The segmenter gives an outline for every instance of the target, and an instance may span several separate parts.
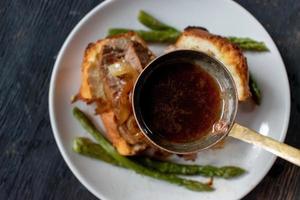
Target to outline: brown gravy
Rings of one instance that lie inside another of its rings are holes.
[[[213,125],[220,117],[221,103],[220,89],[218,84],[215,79],[200,67],[190,63],[184,62],[166,65],[157,70],[147,81],[143,92],[145,92],[142,101],[142,110],[145,122],[149,128],[154,134],[158,134],[162,137],[170,141],[179,143],[188,142],[198,139],[206,135],[211,129]]]

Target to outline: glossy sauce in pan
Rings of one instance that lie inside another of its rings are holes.
[[[201,67],[191,63],[185,62],[181,62],[167,65],[154,72],[145,85],[142,97],[142,110],[145,122],[149,128],[154,134],[158,134],[166,139],[170,141],[179,143],[188,142],[198,139],[206,135],[211,129],[216,121],[220,118],[221,108],[221,98],[219,85],[216,81],[208,72],[204,71]]]

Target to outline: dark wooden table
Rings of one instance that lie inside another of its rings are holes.
[[[96,199],[74,176],[66,165],[56,146],[50,125],[48,113],[48,91],[51,72],[58,52],[68,34],[81,18],[101,1],[91,0],[78,1],[68,0],[61,1],[57,0],[0,0],[0,7],[0,150],[0,200],[31,199],[37,200],[46,199]],[[289,77],[292,95],[291,118],[286,143],[300,148],[300,55],[300,0],[294,0],[254,0],[237,0],[248,10],[264,25],[276,43],[284,59]],[[292,200],[300,199],[300,168],[278,158],[271,170],[259,185],[243,199],[250,200],[263,199]]]

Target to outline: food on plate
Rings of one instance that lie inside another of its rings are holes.
[[[123,167],[134,170],[137,173],[148,176],[158,179],[166,181],[170,183],[185,187],[190,190],[197,191],[211,191],[214,189],[208,184],[197,181],[181,178],[175,175],[171,174],[167,174],[159,172],[156,170],[151,169],[137,163],[124,156],[120,155],[112,145],[104,137],[96,128],[92,122],[85,116],[85,114],[75,107],[73,110],[73,114],[75,118],[79,121],[83,128],[93,136],[101,146],[105,152],[111,156],[117,163]]]
[[[135,32],[142,38],[147,42],[156,43],[171,43],[176,42],[176,41],[182,32],[170,30],[157,31],[159,30],[149,30],[151,31],[133,29],[123,28],[110,28],[108,31],[108,36],[111,36],[129,32]],[[239,37],[230,36],[226,37],[229,41],[238,46],[244,51],[254,51],[259,52],[270,51],[267,47],[264,42],[257,41],[252,39],[248,37]]]
[[[150,31],[138,30],[129,29],[121,28],[112,28],[114,29],[109,29],[108,36],[112,36],[116,35],[130,32],[134,32],[136,33],[147,42],[164,43],[170,43],[175,42],[180,35],[180,32],[165,30],[167,31],[160,31],[154,30]]]
[[[261,94],[261,90],[260,90],[256,81],[253,77],[251,73],[249,76],[249,84],[250,90],[252,94],[252,97],[254,101],[258,106],[259,104],[260,106],[262,97]]]
[[[141,23],[147,27],[153,30],[163,31],[164,30],[168,30],[176,32],[180,32],[177,29],[166,24],[153,17],[153,16],[146,12],[142,10],[141,10],[138,15],[138,19],[140,23]]]
[[[114,76],[114,77],[127,76],[130,82],[135,76],[135,71],[140,72],[147,63],[154,58],[153,54],[148,48],[144,41],[136,34],[131,32],[122,35],[111,37],[89,44],[85,51],[82,66],[82,84],[79,93],[76,98],[80,99],[89,103],[95,102],[99,104],[99,106],[106,107],[109,103],[108,101],[110,97],[105,94],[106,89],[104,84],[110,80],[104,75],[110,74]],[[115,63],[119,63],[119,65],[110,65]]]
[[[146,12],[142,10],[141,10],[138,15],[138,19],[140,23],[141,23],[150,29],[152,30],[150,31],[138,30],[122,28],[113,28],[109,29],[108,34],[109,35],[114,35],[128,32],[133,31],[138,33],[145,41],[150,42],[175,42],[177,38],[180,34],[181,32],[175,28],[168,25],[160,21],[153,16]],[[226,38],[231,41],[233,43],[239,46],[241,49],[249,51],[270,51],[267,47],[264,42],[259,42],[247,37],[238,37],[230,36]],[[157,36],[163,36],[163,39]]]
[[[239,46],[241,49],[249,51],[261,51],[261,52],[265,51],[269,51],[268,47],[266,46],[264,42],[262,42],[256,41],[252,39],[247,37],[243,38],[239,37],[230,36],[226,38],[231,41],[233,43]]]
[[[146,157],[138,156],[140,157],[133,157],[129,159],[140,164],[148,168],[150,168],[159,172],[168,174],[187,175],[200,175],[206,177],[217,177],[227,179],[235,178],[245,173],[245,170],[241,168],[233,166],[227,166],[217,167],[209,165],[193,165],[179,164],[166,161],[163,161]],[[94,158],[114,165],[123,166],[112,157],[104,150],[102,146],[94,142],[87,138],[80,137],[73,140],[73,150],[78,153],[89,157]]]
[[[160,21],[144,11],[140,11],[138,18],[139,22],[152,30],[138,30],[119,28],[109,29],[109,36],[94,43],[89,44],[85,51],[82,66],[82,80],[80,89],[73,101],[79,100],[96,106],[95,113],[100,116],[106,129],[107,139],[101,134],[83,112],[76,107],[73,110],[73,114],[87,132],[91,134],[98,143],[95,143],[86,138],[75,138],[73,145],[73,150],[78,153],[87,156],[112,164],[133,170],[138,173],[175,184],[196,191],[210,191],[214,189],[210,183],[204,183],[179,177],[178,175],[200,175],[206,177],[234,178],[244,174],[246,170],[233,166],[216,167],[209,165],[190,165],[178,164],[146,157],[147,152],[162,153],[165,159],[163,152],[155,147],[144,137],[135,120],[131,105],[131,99],[133,87],[138,76],[147,64],[156,57],[148,47],[145,41],[150,42],[173,43],[168,49],[191,49],[201,51],[214,57],[225,65],[231,74],[235,82],[239,100],[244,101],[251,97],[259,105],[261,101],[261,92],[253,77],[249,76],[249,72],[246,59],[243,54],[242,50],[259,51],[269,51],[264,42],[258,42],[249,38],[225,37],[212,34],[203,28],[195,27],[188,27],[182,32]],[[153,107],[150,101],[149,108],[152,112],[151,120],[161,122],[156,124],[164,124],[162,131],[174,140],[179,141],[193,140],[194,135],[186,134],[186,139],[176,138],[171,132],[183,132],[187,130],[187,126],[180,127],[177,131],[177,126],[169,126],[172,119],[168,117],[169,111]],[[149,90],[149,94],[159,100],[160,105],[167,104],[174,93],[161,87],[159,94]],[[215,116],[219,115],[219,105],[215,104],[206,107],[217,109],[210,110],[209,115],[213,122]],[[206,104],[217,102],[218,97],[216,88],[208,88],[206,92],[213,92],[215,99],[205,100]],[[205,74],[195,71],[193,66],[184,66],[190,69],[191,73],[199,75],[198,79],[206,79]],[[186,120],[189,127],[199,133],[199,126],[191,126],[191,120]],[[181,79],[177,82],[186,83],[187,79]],[[158,96],[171,97],[168,99],[158,98]],[[160,87],[159,84],[153,84],[153,88]],[[189,81],[192,81],[191,74],[188,74]],[[206,99],[201,94],[199,99]],[[191,99],[188,93],[183,94]],[[183,74],[178,68],[178,74]],[[165,73],[169,76],[177,75]],[[180,87],[173,90],[180,91]],[[198,115],[203,115],[199,110]],[[204,104],[200,108],[205,108]]]
[[[130,94],[133,88],[136,79],[138,75],[147,64],[154,58],[154,54],[150,51],[143,40],[135,33],[131,32],[117,36],[111,37],[89,44],[85,52],[82,67],[82,82],[80,90],[76,98],[89,103],[95,103],[97,107],[95,112],[100,115],[106,128],[108,137],[117,149],[121,155],[132,155],[144,150],[149,146],[138,128],[132,112]]]
[[[249,85],[249,75],[247,63],[246,59],[243,54],[241,50],[237,46],[233,44],[227,39],[220,36],[211,34],[206,30],[202,28],[194,27],[187,27],[183,32],[174,45],[176,49],[191,49],[200,51],[212,56],[224,64],[231,74],[235,82],[238,94],[239,101],[244,101],[251,96]]]
[[[120,28],[113,28],[109,29],[108,34],[110,36],[125,33],[132,31],[136,32],[141,37],[148,42],[168,42],[166,43],[176,42],[179,36],[183,36],[183,34],[175,28],[164,23],[160,21],[153,16],[146,12],[142,10],[139,13],[138,18],[139,22],[153,30],[149,31]],[[235,44],[243,50],[252,51],[270,51],[267,47],[264,42],[259,42],[247,37],[242,38],[238,37],[230,36],[226,38],[232,43],[231,45]],[[243,100],[247,99],[247,96],[252,96],[252,98],[257,105],[259,105],[262,97],[261,93],[257,84],[254,80],[252,76],[251,76],[247,83],[248,85],[248,91],[244,84],[240,88],[238,84],[237,88],[241,90],[239,94],[239,100]],[[246,80],[242,77],[236,77],[235,80],[238,81],[239,79],[244,82]],[[206,30],[205,27],[201,29]],[[169,50],[174,48],[168,48]],[[242,91],[245,94],[241,94]]]
[[[138,35],[146,41],[149,42],[170,43],[176,41],[180,34],[180,32],[176,29],[161,22],[149,14],[143,11],[140,11],[138,18],[140,22],[151,29],[153,29],[151,31],[139,30],[132,30],[128,29],[120,28],[109,29],[109,34],[107,35],[115,35],[124,33],[132,31],[136,32]]]

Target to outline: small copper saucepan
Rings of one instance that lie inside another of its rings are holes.
[[[211,147],[219,142],[227,136],[230,136],[235,138],[261,147],[270,152],[299,166],[300,166],[300,150],[277,141],[269,137],[260,134],[248,128],[238,124],[235,121],[238,105],[238,100],[236,87],[233,78],[225,66],[220,62],[214,58],[202,52],[191,50],[176,50],[158,57],[150,63],[148,65],[139,76],[134,87],[133,98],[133,107],[134,115],[139,126],[146,138],[147,138],[156,146],[166,151],[178,154],[188,154],[200,151]],[[147,85],[152,77],[158,76],[162,68],[166,68],[169,65],[168,70],[172,70],[171,63],[177,63],[182,62],[191,63],[196,66],[199,67],[216,80],[220,89],[221,103],[220,113],[218,119],[202,137],[188,141],[183,142],[173,141],[159,133],[153,130],[146,118],[145,115],[147,105],[145,105],[145,99],[152,98],[146,91]]]

